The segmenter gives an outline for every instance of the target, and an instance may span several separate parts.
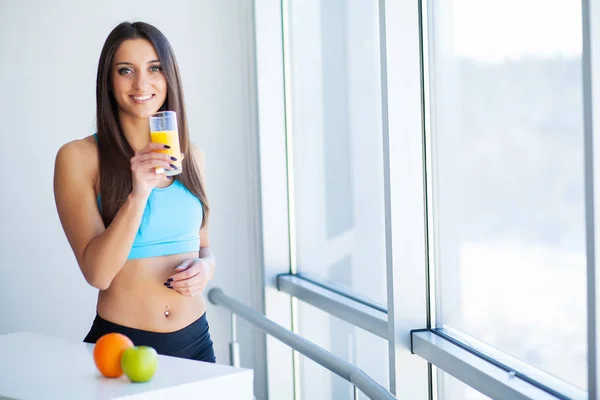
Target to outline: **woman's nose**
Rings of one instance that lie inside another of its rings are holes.
[[[134,78],[133,85],[135,89],[139,89],[143,88],[146,84],[147,82],[147,78],[148,78],[145,72],[141,72],[136,74]]]

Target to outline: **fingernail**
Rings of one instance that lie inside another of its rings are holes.
[[[172,147],[168,145],[164,145],[164,148],[169,149]]]
[[[166,282],[172,282],[173,280],[173,278],[168,278]]]
[[[169,288],[171,288],[171,284],[167,282],[165,282],[164,285],[165,286]]]
[[[177,158],[172,156],[170,157],[172,161],[177,161]]]
[[[177,169],[177,166],[173,165],[175,164],[170,164],[170,165],[173,169]]]

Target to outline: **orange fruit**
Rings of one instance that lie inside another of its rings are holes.
[[[123,373],[121,366],[121,356],[126,349],[134,346],[133,342],[125,335],[118,333],[108,333],[98,339],[94,347],[93,356],[96,367],[102,375],[108,378],[119,378]]]

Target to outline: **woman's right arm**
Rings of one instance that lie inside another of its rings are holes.
[[[61,223],[84,277],[89,284],[101,290],[106,290],[126,262],[142,219],[148,197],[151,190],[165,176],[156,176],[148,165],[157,165],[157,159],[164,160],[164,155],[153,152],[149,148],[132,159],[132,170],[134,177],[134,187],[108,227],[105,229],[97,204],[97,200],[94,188],[94,181],[97,174],[97,150],[95,145],[82,141],[74,141],[65,145],[58,151],[55,162],[54,189],[56,205]]]

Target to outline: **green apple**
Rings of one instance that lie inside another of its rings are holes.
[[[147,346],[133,346],[124,351],[121,357],[121,366],[123,371],[130,381],[135,382],[147,382],[153,377],[158,365],[158,354],[154,348]]]

